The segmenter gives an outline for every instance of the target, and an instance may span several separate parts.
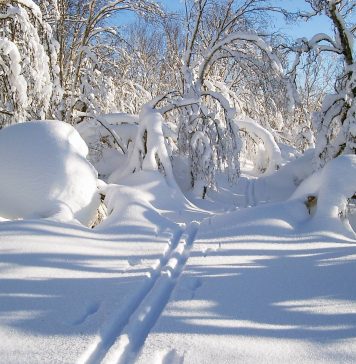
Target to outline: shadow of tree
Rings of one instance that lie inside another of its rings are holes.
[[[298,243],[290,241],[284,242],[282,237],[277,243],[272,237],[255,235],[249,242],[238,236],[234,239],[224,240],[223,236],[217,249],[217,241],[207,243],[204,239],[197,242],[185,271],[174,293],[170,304],[155,329],[156,332],[170,332],[209,335],[230,335],[256,337],[285,338],[309,340],[317,342],[327,342],[356,337],[356,245],[338,242],[319,236],[299,236]],[[199,245],[214,246],[207,254]],[[209,301],[209,307],[204,305]]]

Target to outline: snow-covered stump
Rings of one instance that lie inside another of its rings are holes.
[[[149,103],[143,106],[139,116],[140,122],[137,135],[129,156],[127,167],[122,170],[115,171],[109,178],[109,182],[116,183],[123,177],[140,170],[151,171],[156,171],[161,170],[163,171],[168,183],[171,187],[175,187],[176,185],[175,179],[173,173],[171,162],[168,154],[163,131],[163,122],[164,120],[161,114],[153,109]]]
[[[319,170],[302,182],[290,199],[303,199],[307,204],[308,198],[315,207],[315,211],[313,219],[324,224],[331,219],[342,219],[350,230],[351,228],[346,218],[348,201],[356,192],[356,155],[349,154],[337,157],[326,164],[323,168]]]
[[[97,188],[97,173],[86,158],[88,151],[87,146],[76,130],[68,124],[58,121],[35,121],[13,125],[0,130],[0,169],[2,173],[0,181],[0,216],[8,219],[31,218],[52,218],[64,221],[71,221],[75,219],[86,225],[90,226],[95,219],[100,200]]]

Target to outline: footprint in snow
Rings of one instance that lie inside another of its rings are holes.
[[[212,248],[210,246],[209,248],[205,247],[201,249],[202,252],[204,257],[206,257],[210,254],[218,251],[221,250],[221,244],[220,242],[217,246]]]

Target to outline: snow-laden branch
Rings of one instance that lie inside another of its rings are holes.
[[[236,124],[238,125],[239,129],[257,137],[262,141],[265,148],[268,156],[269,162],[266,172],[267,174],[273,172],[281,166],[282,161],[280,148],[275,141],[273,135],[254,120],[250,118],[245,116],[245,117],[236,119]]]
[[[270,173],[278,169],[281,164],[281,153],[280,149],[274,139],[273,135],[269,131],[264,128],[251,118],[244,116],[237,115],[236,109],[230,106],[230,102],[227,95],[223,95],[221,92],[211,91],[205,91],[202,95],[210,96],[217,100],[220,104],[224,110],[226,114],[226,118],[231,125],[236,124],[240,130],[242,130],[246,132],[252,136],[258,137],[263,143],[268,154],[269,164],[266,170],[266,173]],[[206,84],[210,89],[214,88],[213,84],[207,81]],[[223,86],[220,82],[220,88],[225,91]]]
[[[236,32],[226,36],[214,45],[212,48],[208,49],[203,53],[204,61],[200,64],[197,77],[202,83],[208,66],[211,64],[211,61],[215,53],[227,45],[239,40],[244,41],[252,42],[254,44],[260,49],[266,53],[270,60],[273,68],[278,74],[283,75],[283,68],[281,63],[277,56],[272,52],[272,48],[260,37],[258,35],[246,32]]]
[[[184,98],[180,100],[170,100],[170,103],[163,107],[157,110],[159,112],[163,115],[164,114],[175,109],[192,105],[198,105],[200,102],[200,100],[195,98]]]
[[[94,119],[106,129],[112,136],[114,140],[123,153],[125,154],[127,153],[127,149],[124,144],[121,138],[116,132],[115,130],[111,128],[107,121],[105,117],[98,115],[76,111],[75,115],[72,116],[85,117],[86,117]]]
[[[27,90],[27,83],[25,78],[22,74],[23,71],[21,65],[22,60],[18,49],[15,43],[7,39],[0,38],[0,64],[3,68],[8,77],[9,87],[14,98],[16,103],[21,106],[21,110],[19,110],[16,116],[20,117],[20,122],[22,118],[25,118],[25,111],[27,107],[28,103]],[[8,60],[8,61],[4,59],[5,56]]]

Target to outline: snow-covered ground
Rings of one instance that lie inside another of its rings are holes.
[[[339,234],[328,230],[327,226],[317,229],[306,215],[304,205],[297,201],[263,206],[247,210],[242,210],[206,220],[201,224],[189,258],[170,300],[148,337],[137,363],[158,362],[165,363],[354,363],[356,359],[356,294],[355,283],[356,261],[356,242],[341,225]]]
[[[320,172],[307,178],[310,159],[307,153],[303,158],[295,161],[268,176],[257,178],[242,177],[234,188],[220,180],[220,192],[209,193],[205,201],[194,200],[201,208],[194,206],[176,186],[151,167],[118,180],[119,184],[98,183],[105,198],[109,216],[93,229],[83,226],[69,213],[64,220],[61,208],[36,219],[6,220],[0,221],[0,359],[1,363],[189,363],[356,363],[356,236],[345,216],[346,197],[353,193],[352,184],[355,179],[355,156],[344,156],[330,163]],[[63,161],[70,164],[85,153],[85,149],[79,154],[73,151],[63,153]],[[309,194],[315,196],[316,206],[308,209],[305,203]],[[61,195],[63,204],[71,201],[74,195]],[[36,198],[52,203],[51,198],[38,194]],[[28,179],[32,168],[23,168]],[[8,155],[1,161],[6,164],[12,156]]]
[[[33,220],[5,221],[0,223],[0,360],[5,363],[51,363],[98,362],[125,326],[129,318],[159,278],[164,267],[172,256],[182,234],[193,215],[200,219],[210,214],[191,205],[181,193],[168,187],[163,178],[159,173],[142,172],[138,188],[128,180],[129,186],[112,186],[109,195],[115,202],[115,207],[108,200],[108,207],[113,209],[111,216],[95,229],[91,230],[76,223],[64,223],[52,218]]]

